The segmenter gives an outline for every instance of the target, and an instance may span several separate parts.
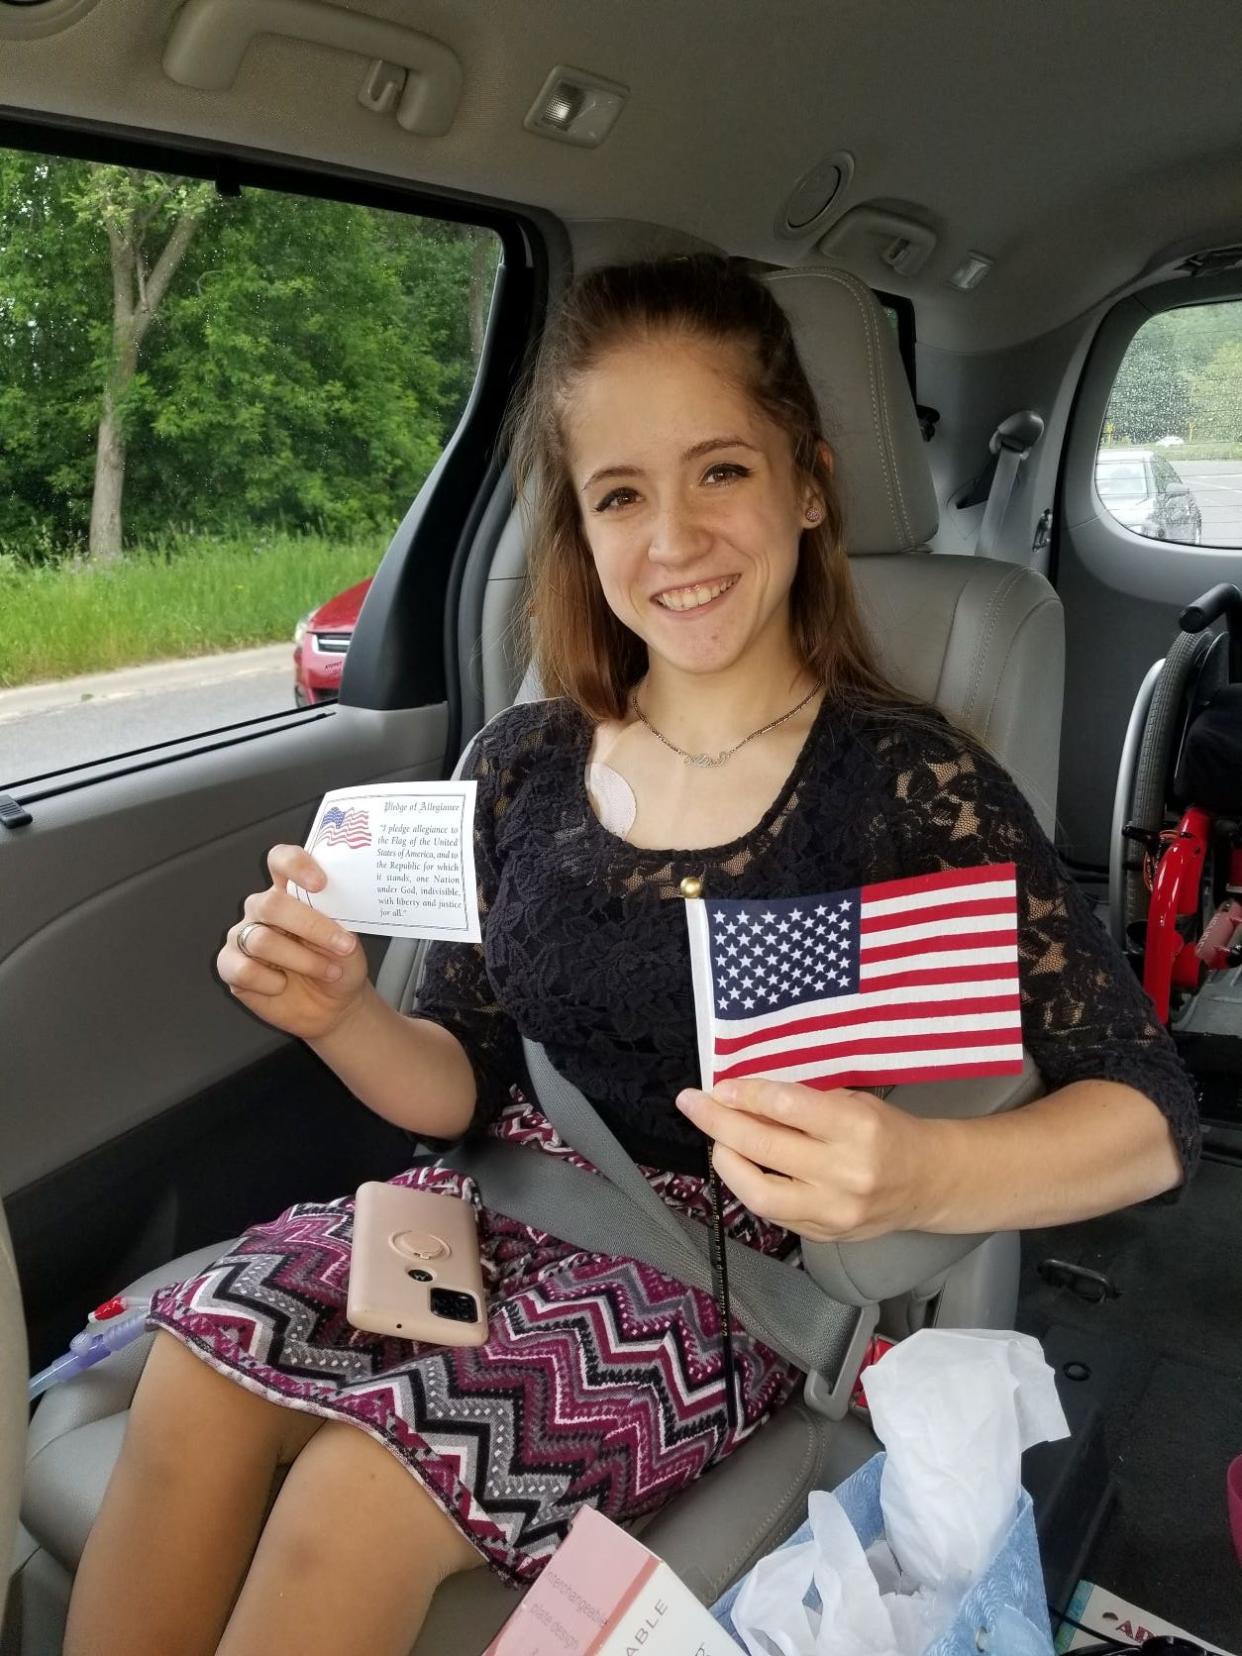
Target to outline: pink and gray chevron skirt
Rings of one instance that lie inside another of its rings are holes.
[[[234,1249],[192,1279],[160,1292],[148,1324],[173,1334],[218,1372],[274,1402],[361,1427],[400,1460],[499,1575],[514,1585],[527,1586],[540,1571],[584,1503],[621,1522],[652,1512],[752,1434],[795,1389],[800,1371],[733,1325],[740,1407],[737,1430],[727,1428],[718,1316],[711,1297],[633,1260],[593,1254],[486,1209],[470,1179],[425,1165],[406,1171],[392,1182],[458,1195],[475,1203],[490,1313],[488,1341],[482,1347],[441,1347],[357,1331],[344,1317],[353,1219],[353,1198],[298,1205],[246,1233]],[[512,1143],[590,1166],[560,1139],[542,1113],[516,1092],[491,1132]],[[708,1195],[699,1177],[642,1170],[669,1205],[708,1222]],[[791,1238],[729,1198],[725,1216],[730,1235],[765,1252],[785,1252]]]

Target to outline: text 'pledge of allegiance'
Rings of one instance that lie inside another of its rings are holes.
[[[378,918],[393,923],[425,916],[428,922],[460,910],[463,899],[463,873],[461,853],[463,800],[455,797],[385,798],[382,802],[375,844],[375,871]]]

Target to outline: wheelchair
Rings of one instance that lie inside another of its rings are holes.
[[[1192,1045],[1236,1073],[1242,1070],[1242,590],[1222,582],[1181,612],[1179,633],[1164,660],[1153,665],[1136,698],[1122,750],[1114,808],[1109,890],[1111,929],[1138,972],[1160,1018],[1184,1049]],[[1208,630],[1223,617],[1223,629]]]

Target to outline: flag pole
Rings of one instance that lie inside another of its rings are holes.
[[[710,942],[700,879],[689,877],[681,881],[680,890],[685,902],[689,935],[701,1085],[702,1090],[710,1092],[714,1076],[712,1021],[714,1000]],[[719,1319],[728,1431],[736,1432],[739,1420],[735,1359],[731,1327],[731,1315],[725,1237],[723,1189],[712,1152],[708,1151],[707,1188],[709,1203],[709,1255],[714,1299]]]

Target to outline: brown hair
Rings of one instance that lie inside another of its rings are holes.
[[[790,322],[768,288],[738,264],[720,255],[696,254],[596,269],[573,283],[545,333],[510,429],[511,464],[517,496],[529,518],[528,646],[545,695],[568,697],[593,721],[623,717],[631,689],[647,669],[647,645],[616,618],[604,597],[584,534],[568,463],[563,418],[574,385],[610,349],[629,340],[663,334],[744,346],[750,368],[746,390],[763,413],[788,435],[796,471],[812,483],[826,506],[823,521],[804,532],[789,604],[796,651],[805,666],[832,696],[880,710],[908,709],[914,703],[881,673],[860,615],[846,552],[841,504],[820,446],[823,439],[817,403],[796,352]]]

